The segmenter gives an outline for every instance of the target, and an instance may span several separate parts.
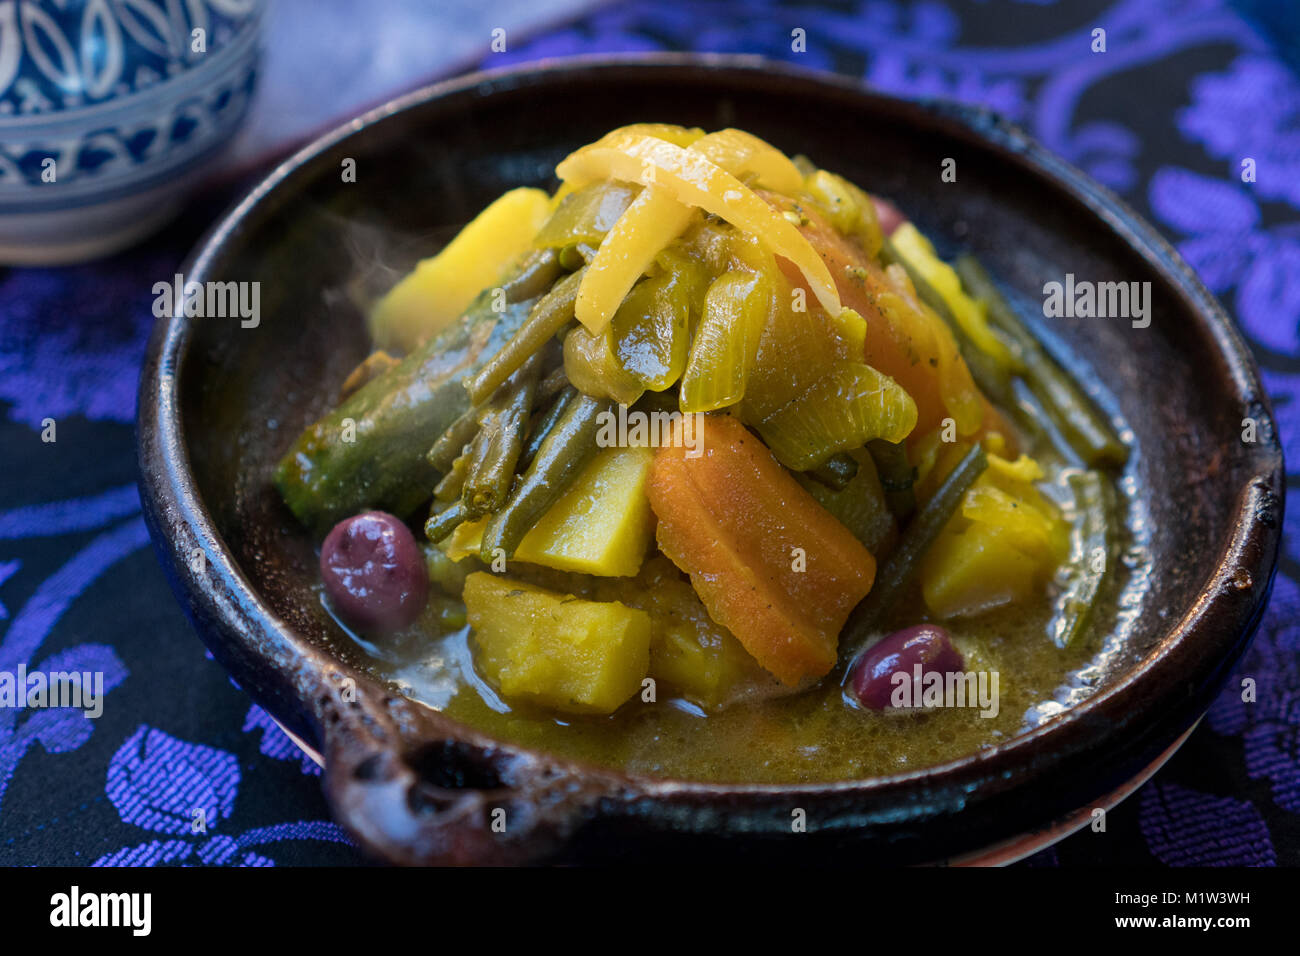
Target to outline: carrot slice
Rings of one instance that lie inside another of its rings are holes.
[[[852,609],[869,591],[876,571],[874,557],[784,469],[757,437],[732,415],[696,418],[695,444],[680,440],[680,422],[672,444],[658,449],[648,488],[651,505],[658,518],[657,539],[660,548],[690,579],[713,619],[729,629],[756,660],[789,687],[825,674],[834,666],[839,632]]]

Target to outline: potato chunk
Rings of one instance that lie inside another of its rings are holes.
[[[477,648],[476,664],[505,697],[527,700],[551,709],[574,713],[611,713],[638,691],[649,667],[651,620],[646,612],[617,603],[588,601],[484,572],[475,572],[466,578],[464,599]]]
[[[921,567],[923,597],[929,610],[941,619],[976,614],[1007,604],[1023,602],[1032,593],[1039,575],[1039,563],[1011,543],[1012,534],[1005,530],[980,522],[973,522],[964,531],[945,530],[926,555]]]
[[[460,317],[479,293],[497,283],[508,266],[530,248],[532,238],[550,213],[551,198],[540,189],[522,187],[507,192],[486,208],[437,254],[422,261],[373,306],[369,327],[377,346],[407,353]]]
[[[647,494],[648,477],[655,456],[652,449],[643,447],[608,448],[600,451],[566,493],[541,518],[523,538],[513,557],[517,561],[573,572],[612,577],[633,576],[639,572],[652,538],[654,520]],[[462,523],[441,547],[453,561],[478,552],[486,518]]]

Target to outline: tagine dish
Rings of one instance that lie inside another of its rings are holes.
[[[299,523],[320,542],[320,599],[381,675],[410,697],[497,738],[639,774],[728,783],[853,780],[935,765],[994,746],[1082,701],[1141,606],[1147,566],[1142,505],[1132,487],[1133,438],[1102,392],[1086,390],[973,257],[941,254],[906,214],[847,179],[744,132],[643,124],[616,129],[559,162],[555,191],[522,186],[503,195],[368,308],[372,352],[342,384],[336,406],[294,440],[275,470],[276,489]]]

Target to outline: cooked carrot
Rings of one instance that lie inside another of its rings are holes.
[[[682,424],[678,424],[674,442],[658,450],[649,485],[650,504],[658,518],[657,538],[660,549],[686,573],[713,619],[728,628],[762,666],[790,687],[826,673],[834,666],[839,633],[850,611],[870,589],[876,568],[873,556],[780,465],[768,449],[733,416],[718,415],[697,419],[698,457],[680,439]]]

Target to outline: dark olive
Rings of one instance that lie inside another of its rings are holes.
[[[326,593],[334,609],[349,624],[367,632],[396,630],[411,624],[421,613],[428,595],[428,578],[424,558],[410,530],[397,518],[385,512],[371,511],[346,518],[334,526],[321,546],[320,567]]]
[[[896,631],[862,653],[851,667],[848,684],[852,695],[864,706],[875,711],[892,707],[891,700],[896,684],[892,676],[901,671],[911,680],[915,674],[915,666],[919,664],[923,675],[932,672],[943,674],[964,671],[963,657],[953,646],[946,630],[935,624],[921,624]]]

